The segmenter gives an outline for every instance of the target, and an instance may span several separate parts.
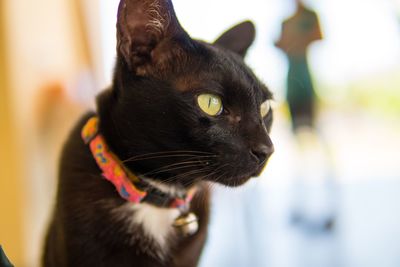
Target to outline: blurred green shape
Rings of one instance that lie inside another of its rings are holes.
[[[14,267],[14,265],[12,265],[5,254],[5,253],[2,248],[0,244],[0,267]]]

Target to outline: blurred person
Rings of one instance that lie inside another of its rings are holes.
[[[290,111],[292,127],[294,131],[303,126],[313,127],[314,123],[315,109],[315,93],[307,61],[307,49],[312,42],[322,39],[322,35],[317,14],[313,11],[304,6],[301,0],[296,0],[296,13],[283,22],[281,35],[279,40],[274,44],[285,53],[288,59],[289,67],[287,78],[287,87],[286,98]]]
[[[302,0],[295,0],[296,9],[293,15],[283,21],[280,36],[275,46],[284,52],[288,60],[288,71],[286,85],[286,99],[289,108],[292,130],[295,135],[298,146],[298,165],[295,172],[297,180],[294,186],[294,205],[291,217],[293,222],[301,222],[307,231],[331,230],[334,222],[332,209],[334,198],[332,194],[334,190],[333,177],[329,159],[329,152],[325,143],[317,133],[315,124],[316,110],[316,95],[307,59],[307,52],[310,45],[314,42],[323,39],[318,17],[316,12],[305,6]],[[313,180],[313,183],[307,183],[306,180]]]

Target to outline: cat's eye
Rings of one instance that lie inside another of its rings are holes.
[[[218,95],[206,93],[204,94],[200,94],[197,98],[197,100],[198,104],[202,111],[211,116],[216,116],[221,114],[223,110],[223,107],[221,98]]]
[[[268,101],[263,102],[260,107],[260,112],[262,117],[265,117],[267,115],[271,108],[270,101],[271,100],[266,100]]]

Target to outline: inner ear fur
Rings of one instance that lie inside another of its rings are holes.
[[[118,56],[123,58],[131,70],[138,75],[145,75],[157,71],[161,71],[167,67],[170,60],[175,57],[179,58],[185,47],[190,43],[191,39],[180,25],[175,14],[171,0],[121,0],[118,10],[117,25],[117,50]]]

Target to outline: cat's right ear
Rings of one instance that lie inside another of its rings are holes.
[[[137,75],[144,76],[156,73],[165,72],[171,64],[172,58],[181,57],[182,49],[185,45],[190,45],[190,38],[180,25],[176,17],[171,0],[121,0],[118,11],[117,26],[117,50],[118,56],[123,58],[133,72]]]

